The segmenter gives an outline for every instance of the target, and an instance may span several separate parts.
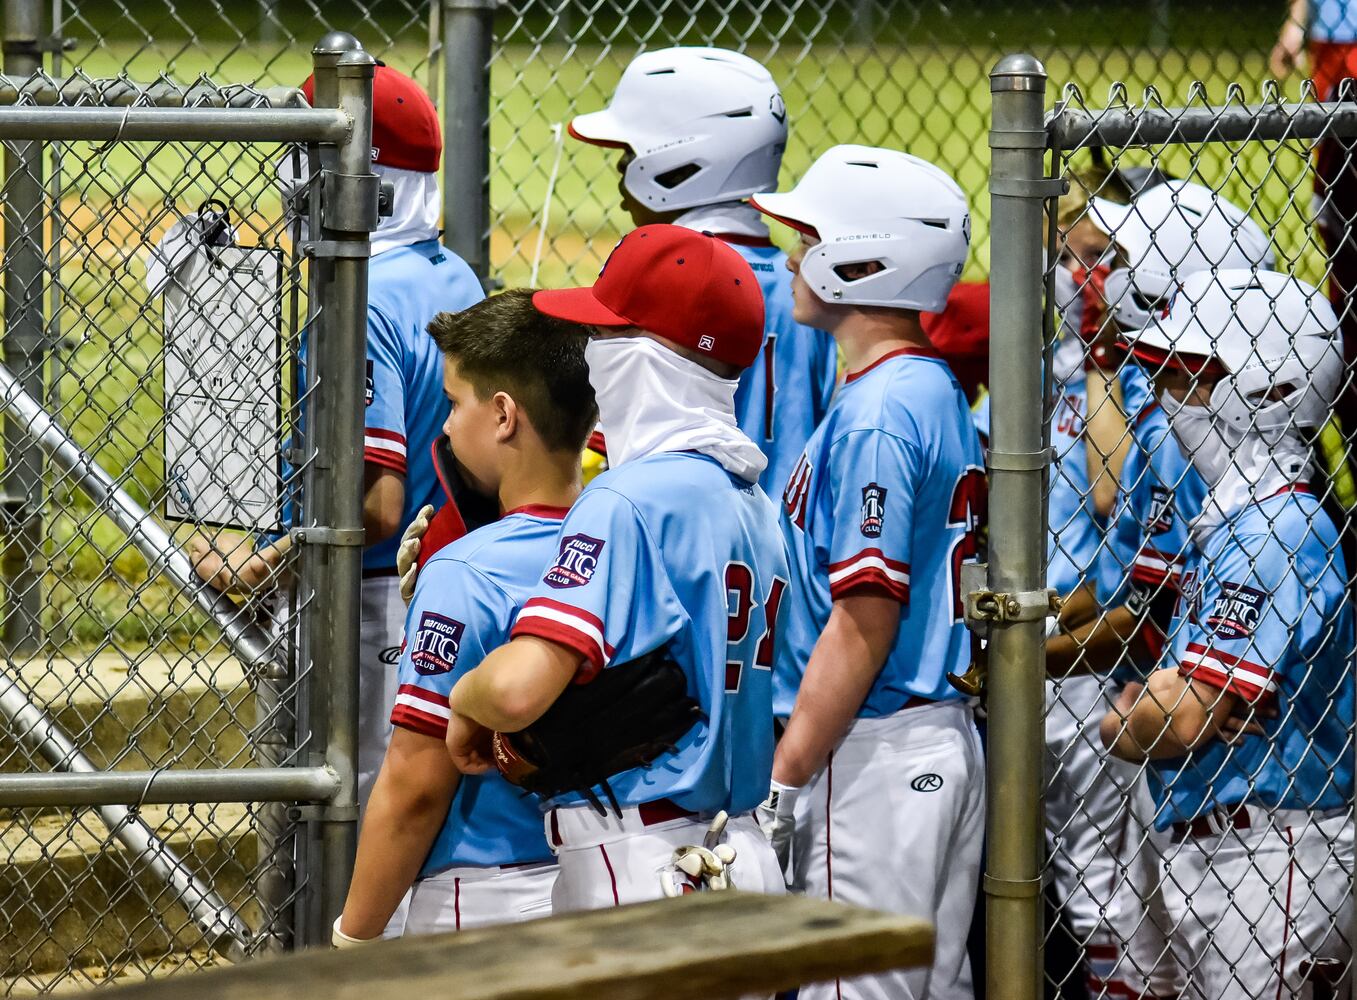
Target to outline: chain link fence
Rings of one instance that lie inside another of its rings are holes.
[[[1192,88],[1181,105],[1154,91],[1104,107],[1070,85],[1045,124],[996,116],[993,149],[1020,149],[1032,159],[1021,169],[1006,161],[990,183],[996,204],[1020,200],[1028,215],[994,247],[1014,269],[996,268],[995,285],[1021,275],[1026,297],[995,322],[1018,324],[1028,346],[1026,395],[996,390],[991,420],[996,431],[1022,413],[1039,440],[1004,441],[991,456],[996,478],[1043,476],[1044,525],[997,496],[990,509],[1041,554],[998,567],[990,585],[1050,587],[1064,602],[1044,641],[1029,631],[1022,652],[1047,668],[1043,699],[1035,698],[1036,671],[1017,681],[1009,663],[1001,682],[1027,691],[1024,704],[992,700],[991,724],[1044,737],[1044,774],[1024,776],[1042,790],[1041,866],[1000,875],[1031,886],[1027,919],[1039,919],[1037,886],[1045,886],[1045,992],[1058,996],[1347,997],[1352,963],[1354,633],[1351,573],[1354,492],[1351,468],[1352,310],[1341,279],[1354,248],[1351,173],[1357,115],[1348,103],[1284,103],[1275,89],[1246,104],[1243,88]],[[1045,83],[1038,65],[1012,75],[1029,94]],[[1032,175],[1045,154],[1051,182]],[[1043,282],[1046,302],[1044,337],[1038,310]]]
[[[1055,78],[1077,84],[1086,95],[1105,95],[1115,84],[1136,98],[1150,84],[1167,100],[1185,100],[1196,80],[1214,94],[1236,81],[1255,94],[1287,11],[1280,0],[1124,3],[1062,0],[1035,11],[1011,0],[990,0],[962,5],[933,0],[901,6],[877,0],[716,0],[704,3],[586,3],[579,0],[511,0],[499,4],[414,0],[282,3],[278,0],[218,0],[190,6],[178,0],[50,0],[48,50],[69,47],[48,57],[52,74],[191,82],[201,75],[264,86],[297,86],[309,71],[306,53],[311,40],[330,27],[352,32],[378,57],[423,82],[447,113],[451,142],[444,167],[448,228],[459,236],[453,248],[474,260],[488,240],[487,275],[508,285],[563,283],[590,278],[628,224],[617,195],[615,166],[607,152],[572,141],[563,130],[572,115],[604,106],[627,63],[640,51],[679,44],[728,46],[764,61],[782,88],[792,124],[782,182],[790,185],[825,147],[844,141],[900,147],[945,167],[972,196],[975,224],[969,279],[988,273],[988,215],[983,194],[987,176],[988,70],[1002,54],[1022,47],[1039,54]],[[475,38],[483,22],[493,35],[482,49]],[[1299,96],[1298,77],[1286,85],[1289,96]],[[474,124],[488,121],[486,137]]]
[[[340,75],[340,108],[310,110],[298,90],[213,85],[134,87],[122,81],[29,76],[13,87],[0,114],[5,157],[5,321],[0,384],[3,430],[3,666],[0,676],[0,905],[6,924],[0,969],[4,995],[26,995],[207,965],[320,937],[352,849],[356,626],[359,518],[361,387],[367,232],[376,222],[376,188],[353,189],[367,174],[371,73],[366,53],[319,53]],[[226,593],[201,581],[194,564],[237,567]],[[8,38],[25,27],[7,8]],[[283,194],[280,169],[300,181]]]
[[[1198,183],[1238,206],[1268,234],[1276,268],[1323,287],[1334,262],[1317,220],[1345,232],[1353,213],[1332,197],[1312,205],[1315,139],[1347,127],[1343,115],[1251,117],[1269,138],[1211,134],[1197,112],[1234,122],[1247,102],[1304,96],[1299,77],[1265,91],[1268,57],[1286,13],[1284,2],[1055,2],[1037,10],[1010,1],[892,4],[876,0],[721,0],[700,4],[510,0],[493,9],[437,0],[282,4],[280,0],[48,0],[25,36],[7,35],[8,99],[30,105],[236,104],[263,108],[310,73],[309,44],[329,26],[355,32],[375,55],[425,83],[448,117],[447,218],[467,256],[488,243],[488,275],[509,285],[588,281],[626,228],[610,153],[572,141],[563,129],[573,114],[602,108],[626,65],[642,49],[706,43],[742,50],[766,63],[782,87],[792,125],[782,181],[787,186],[831,143],[860,142],[900,147],[944,166],[971,196],[975,222],[970,281],[991,274],[989,67],[1004,53],[1026,46],[1069,91],[1062,107],[1095,123],[1076,140],[1056,136],[1054,174],[1070,177],[1072,191],[1051,214],[1050,283],[1103,259],[1077,244],[1088,233],[1090,196],[1127,201],[1150,167]],[[275,375],[280,395],[276,440],[285,443],[306,398],[296,390],[301,334],[312,302],[272,179],[288,146],[104,140],[47,144],[43,170],[7,175],[7,204],[41,203],[39,218],[5,220],[7,233],[28,233],[29,253],[7,256],[6,299],[39,316],[25,343],[7,321],[6,355],[15,376],[141,510],[168,525],[176,482],[163,457],[171,434],[164,303],[146,288],[145,257],[175,219],[216,199],[225,205],[239,243],[278,254],[279,348],[243,360]],[[5,637],[26,659],[11,662],[11,690],[42,708],[96,769],[225,768],[312,762],[317,742],[303,633],[275,630],[271,648],[287,663],[278,684],[261,689],[203,604],[184,596],[108,512],[77,487],[83,466],[64,471],[21,433],[5,441],[5,468],[44,485],[39,496],[5,482]],[[297,866],[319,834],[298,835],[297,815],[257,805],[155,805],[145,795],[126,817],[100,815],[100,807],[15,809],[6,906],[29,922],[2,975],[14,993],[212,961],[190,914],[165,905],[160,881],[107,831],[139,824],[167,845],[251,928],[251,948],[289,935]],[[1172,933],[1146,958],[1144,927],[1181,925],[1163,914],[1164,858],[1198,842],[1157,829],[1147,767],[1112,761],[1098,731],[1123,682],[1161,661],[1122,653],[1095,666],[1115,680],[1075,679],[1048,687],[1044,760],[1051,915],[1045,934],[1048,989],[1072,996],[1139,991],[1174,948]],[[1100,605],[1121,596],[1145,552],[1114,549],[1110,527],[1132,521],[1126,469],[1153,467],[1137,435],[1135,394],[1084,361],[1112,327],[1101,276],[1080,275],[1073,285],[1090,311],[1049,362],[1050,525],[1041,539],[1065,597],[1087,586]],[[30,743],[0,744],[0,771],[37,773],[54,765]],[[1068,621],[1050,643],[1071,664],[1092,665],[1089,638]],[[1346,438],[1327,429],[1326,477],[1341,485]],[[1022,839],[990,875],[1023,883]],[[195,514],[174,535],[216,537],[221,518]],[[1014,519],[995,513],[995,536],[1016,533],[1032,504],[1008,504]],[[453,16],[493,29],[466,48]],[[1166,503],[1178,482],[1147,483],[1150,502]],[[19,91],[21,80],[40,68],[51,85]],[[254,546],[265,529],[257,525],[226,545]],[[1179,566],[1189,553],[1156,549],[1153,558]],[[1156,138],[1124,131],[1129,113]],[[1352,505],[1328,484],[1320,498]],[[264,609],[247,600],[240,621]],[[306,477],[284,461],[294,486]]]

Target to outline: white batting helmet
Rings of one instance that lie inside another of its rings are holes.
[[[1275,272],[1237,269],[1217,272],[1198,272],[1185,279],[1164,317],[1130,336],[1134,354],[1153,363],[1173,363],[1172,355],[1192,369],[1214,362],[1223,372],[1210,397],[1209,408],[1216,421],[1238,439],[1252,432],[1273,443],[1289,430],[1321,427],[1328,419],[1341,382],[1344,365],[1339,321],[1325,296],[1314,287],[1291,276]]]
[[[775,188],[787,137],[786,109],[777,86],[767,68],[745,55],[718,48],[676,47],[641,54],[627,66],[607,109],[574,117],[568,128],[573,137],[592,144],[630,149],[634,156],[624,172],[625,189],[640,202],[656,211],[671,211],[742,199],[756,192]]]
[[[761,211],[797,229],[815,235],[820,241],[806,252],[800,266],[802,276],[814,293],[825,302],[940,312],[965,263],[970,239],[970,220],[964,193],[948,174],[927,161],[899,151],[856,145],[839,145],[822,154],[791,192],[758,194],[750,200]],[[851,281],[842,274],[843,266],[873,262],[883,265],[878,272]]]
[[[1150,321],[1161,298],[1193,272],[1212,269],[1272,268],[1275,260],[1269,240],[1259,225],[1238,207],[1206,186],[1176,179],[1148,189],[1126,206],[1095,197],[1089,203],[1089,218],[1121,248],[1129,266],[1112,271],[1105,285],[1106,299],[1118,324],[1124,329],[1138,329]]]

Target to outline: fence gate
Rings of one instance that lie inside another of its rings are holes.
[[[328,34],[313,50],[318,107],[309,108],[298,90],[52,78],[36,72],[0,81],[0,139],[4,146],[4,317],[0,420],[3,424],[0,715],[0,982],[9,996],[190,968],[297,943],[324,941],[341,903],[353,852],[357,629],[361,542],[361,434],[368,236],[377,221],[377,182],[369,167],[373,60],[350,35]],[[198,562],[240,567],[229,594],[199,580]],[[8,39],[29,33],[18,3],[6,6]]]
[[[1045,71],[1035,58],[1011,55],[993,71],[992,295],[992,396],[979,421],[991,433],[991,590],[1014,598],[1007,620],[990,617],[989,995],[1033,997],[1055,996],[1346,997],[1351,989],[1353,836],[1353,480],[1350,436],[1357,423],[1351,358],[1357,355],[1357,313],[1346,294],[1357,274],[1357,106],[1346,86],[1284,104],[1274,87],[1194,89],[1186,106],[1168,107],[1152,89],[1137,103],[1121,88],[1099,109],[1070,86],[1044,118]],[[1045,630],[1047,587],[1064,602]]]

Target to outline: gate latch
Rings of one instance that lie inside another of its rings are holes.
[[[1041,621],[1059,613],[1062,601],[1054,588],[1012,593],[991,591],[987,585],[988,564],[978,563],[963,565],[961,579],[966,622],[974,630],[984,630],[991,626],[1002,626],[1020,622]]]
[[[965,612],[967,620],[972,623],[999,626],[1021,622],[1040,621],[1059,613],[1062,602],[1056,591],[1051,589],[1011,593],[996,592],[986,589],[965,593]]]

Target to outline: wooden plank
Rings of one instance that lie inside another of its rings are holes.
[[[774,896],[728,891],[562,916],[477,931],[403,939],[340,952],[316,951],[105,991],[110,1000],[415,1000],[656,1000],[717,1000],[755,993],[768,994],[805,983],[925,964],[933,958],[933,930],[926,922],[799,896]]]

